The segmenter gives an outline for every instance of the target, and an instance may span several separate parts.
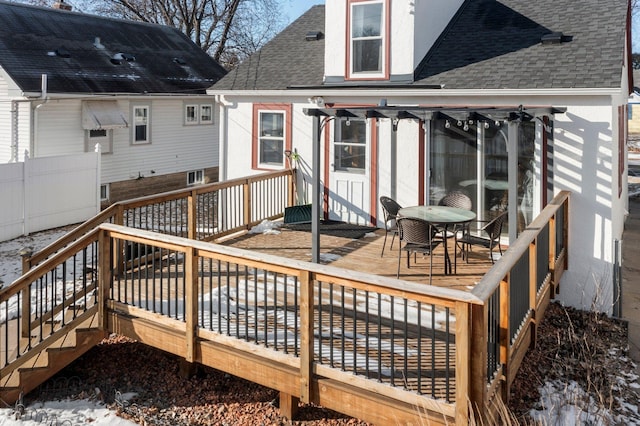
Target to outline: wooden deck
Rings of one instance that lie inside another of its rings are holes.
[[[321,263],[356,271],[372,273],[376,275],[395,278],[398,266],[398,249],[400,245],[397,236],[391,250],[390,248],[391,234],[389,234],[383,257],[381,255],[384,238],[384,230],[378,229],[357,239],[321,233],[320,238]],[[288,229],[286,225],[277,229],[278,233],[243,234],[229,237],[218,242],[225,245],[305,261],[311,261],[311,232]],[[488,249],[474,246],[467,262],[461,259],[459,249],[457,260],[457,272],[452,275],[444,275],[444,248],[441,244],[434,252],[432,285],[467,291],[471,289],[492,266]],[[406,265],[406,253],[403,253],[400,265],[400,279],[415,282],[423,282],[428,285],[429,279],[429,258],[419,256],[415,262],[412,256],[409,270]],[[448,238],[449,254],[453,263],[454,243],[453,238]]]

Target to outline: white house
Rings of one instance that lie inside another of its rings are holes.
[[[301,202],[311,202],[308,187],[314,173],[319,174],[324,190],[321,199],[326,218],[381,225],[380,195],[392,196],[402,205],[435,204],[447,192],[458,189],[469,193],[478,217],[491,217],[498,210],[509,209],[509,230],[503,237],[512,240],[558,191],[571,190],[569,267],[563,278],[560,299],[571,305],[613,311],[619,295],[614,277],[627,206],[626,171],[626,103],[632,88],[630,61],[630,8],[627,0],[586,0],[577,7],[570,0],[326,0],[326,6],[315,6],[207,92],[216,95],[220,106],[220,180],[287,167],[290,160],[301,170]],[[319,170],[312,171],[314,116],[320,117]]]
[[[102,151],[101,194],[104,203],[167,190],[182,188],[189,184],[218,180],[218,134],[213,97],[205,91],[225,74],[225,70],[177,29],[158,25],[113,19],[72,12],[67,5],[62,9],[42,8],[0,1],[0,163],[17,162],[23,158],[25,151],[32,157],[74,154],[92,150],[100,142]]]

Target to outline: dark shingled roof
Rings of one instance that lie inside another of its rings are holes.
[[[47,74],[49,93],[83,93],[100,94],[105,93],[194,94],[203,93],[225,74],[225,70],[179,30],[159,25],[112,19],[91,15],[53,9],[28,6],[14,3],[0,2],[0,65],[24,92],[41,92],[41,74]],[[111,58],[118,53],[130,54],[136,59],[131,61],[122,60],[120,64],[113,64]],[[93,46],[97,37],[104,49]]]
[[[447,89],[467,89],[616,88],[621,86],[624,54],[627,0],[499,0],[467,0],[414,72],[414,84],[444,85]],[[258,90],[283,89],[289,86],[322,86],[324,59],[324,42],[304,42],[305,32],[324,28],[324,6],[316,6],[296,21],[261,50],[215,85],[213,90]],[[564,42],[557,44],[541,44],[541,37],[552,32],[563,32]]]
[[[324,34],[325,29],[324,12],[324,6],[314,6],[275,37],[261,49],[252,55],[215,85],[214,89],[229,90],[256,90],[283,89],[293,85],[319,85],[323,84],[324,66],[324,50],[325,42],[324,37],[313,41],[308,41],[304,38],[308,32],[320,31]]]

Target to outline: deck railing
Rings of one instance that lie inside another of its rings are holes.
[[[195,362],[202,363],[281,391],[281,410],[294,410],[296,400],[312,402],[376,423],[400,423],[419,422],[468,424],[472,406],[480,417],[491,411],[496,398],[505,399],[527,348],[535,339],[535,327],[556,290],[566,265],[569,193],[560,193],[519,237],[471,293],[435,287],[247,251],[141,229],[145,228],[183,233],[181,226],[149,225],[159,214],[141,211],[134,203],[128,205],[137,228],[105,223],[52,254],[9,287],[0,290],[0,342],[5,349],[27,330],[43,337],[2,354],[2,373],[9,371],[32,346],[45,345],[48,338],[59,330],[42,320],[59,316],[69,318],[71,308],[83,304],[97,310],[102,329],[123,334]],[[250,201],[243,204],[244,218],[225,221],[218,231],[226,234],[274,213],[256,210]],[[38,302],[38,293],[48,301],[55,291],[54,303]],[[195,235],[194,226],[188,221],[188,236]],[[195,207],[187,208],[187,218],[194,216]],[[162,202],[179,199],[164,195]],[[146,205],[160,205],[149,198]]]
[[[472,351],[474,355],[471,363],[472,375],[471,401],[477,401],[480,414],[495,411],[495,397],[507,401],[513,381],[527,350],[536,340],[536,325],[544,316],[544,312],[549,302],[557,292],[562,274],[567,269],[569,192],[563,191],[556,196],[541,213],[518,237],[516,241],[484,276],[471,292],[484,303],[473,307],[472,321]]]

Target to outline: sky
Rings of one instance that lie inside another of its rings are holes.
[[[324,0],[281,0],[282,2],[283,8],[289,17],[289,22],[291,22],[301,15],[314,5],[320,4],[324,4]]]

